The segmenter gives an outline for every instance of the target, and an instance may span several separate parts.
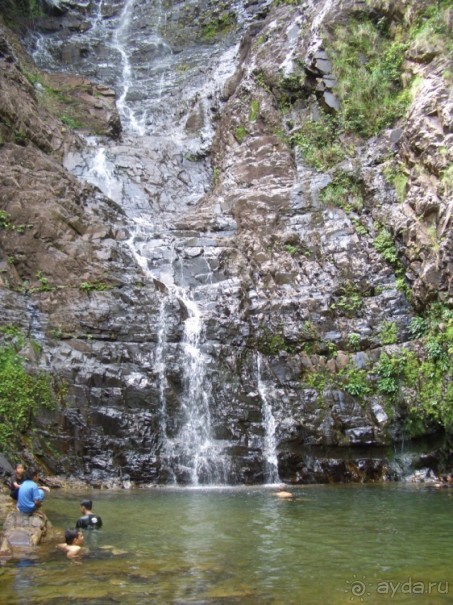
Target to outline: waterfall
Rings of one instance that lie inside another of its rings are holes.
[[[176,477],[173,469],[172,462],[174,455],[172,444],[167,435],[168,427],[168,413],[166,395],[166,391],[168,384],[166,373],[165,357],[167,342],[167,331],[168,327],[167,322],[166,305],[167,299],[163,297],[160,304],[159,312],[157,342],[154,365],[154,369],[157,373],[158,378],[159,396],[159,408],[160,416],[159,420],[160,440],[159,449],[158,453],[161,467],[161,474],[167,475],[169,483],[176,483]]]
[[[81,137],[85,145],[83,150],[70,151],[64,159],[64,166],[70,171],[82,180],[86,181],[97,187],[109,198],[120,204],[123,200],[124,192],[123,182],[116,173],[116,169],[114,161],[109,157],[107,148],[95,137]]]
[[[96,186],[124,210],[124,230],[130,234],[125,243],[144,275],[153,305],[149,329],[152,336],[146,341],[146,360],[152,359],[152,373],[156,387],[156,406],[158,434],[154,440],[159,480],[196,485],[227,483],[231,476],[231,442],[216,435],[216,402],[213,394],[211,370],[215,367],[211,344],[206,339],[206,321],[213,319],[213,291],[217,283],[215,255],[210,257],[205,246],[206,234],[187,233],[173,226],[202,198],[212,185],[212,173],[209,160],[200,159],[208,155],[214,134],[212,119],[214,102],[224,83],[236,70],[240,44],[225,46],[224,41],[208,45],[181,44],[176,53],[160,34],[166,23],[166,10],[174,10],[170,26],[185,14],[178,6],[167,8],[162,1],[123,0],[111,4],[106,0],[90,3],[90,16],[80,10],[91,26],[81,33],[67,28],[62,37],[58,31],[33,38],[36,60],[44,69],[50,65],[56,71],[75,71],[116,89],[118,110],[123,126],[122,138],[118,141],[93,136],[80,138],[83,146],[75,146],[65,157],[64,166],[80,179]],[[199,132],[187,132],[185,127],[188,115],[195,107],[204,116]],[[180,311],[180,341],[169,340],[170,321],[176,321]],[[196,251],[184,256],[186,246]],[[179,376],[170,377],[169,362],[174,375],[179,370]]]
[[[277,444],[276,437],[276,424],[271,405],[269,401],[269,396],[267,386],[262,377],[262,357],[258,352],[256,361],[257,369],[257,387],[262,403],[262,410],[264,430],[263,455],[265,466],[265,477],[266,483],[273,484],[279,482],[278,463],[276,448]]]
[[[103,19],[103,15],[102,11],[103,5],[104,0],[99,0],[95,17],[94,26],[96,28],[98,28],[102,26]]]
[[[134,233],[127,242],[138,264],[149,278],[158,281],[166,288],[159,309],[157,343],[154,360],[154,369],[158,378],[160,418],[159,423],[159,450],[158,455],[161,469],[166,481],[189,483],[193,485],[226,483],[228,477],[230,462],[228,456],[222,452],[226,444],[220,440],[214,439],[211,423],[211,408],[212,402],[210,382],[207,373],[208,356],[203,352],[204,324],[201,308],[194,299],[189,287],[182,285],[176,287],[174,277],[183,284],[183,277],[151,268],[149,260],[138,246],[139,241]],[[170,301],[178,301],[184,310],[186,317],[183,324],[183,336],[180,344],[183,391],[181,397],[180,429],[175,436],[168,436],[168,414],[166,392],[168,385],[165,361],[168,327],[167,323],[166,306]],[[173,246],[169,264],[179,272],[180,265],[175,258]]]
[[[193,299],[188,288],[174,286],[171,293],[183,306],[187,314],[184,324],[183,338],[181,342],[183,391],[181,398],[181,427],[175,438],[168,438],[165,431],[162,431],[162,451],[171,468],[171,472],[178,477],[180,481],[194,485],[226,483],[228,477],[229,458],[221,452],[226,444],[213,438],[211,422],[211,408],[212,402],[210,382],[207,375],[207,356],[203,351],[204,324],[200,308]],[[164,395],[161,408],[165,408]]]
[[[121,81],[122,91],[117,101],[117,106],[121,119],[126,121],[131,130],[140,136],[145,135],[145,112],[139,122],[131,107],[127,103],[127,97],[132,84],[133,73],[127,50],[128,49],[127,34],[133,7],[135,0],[126,0],[120,17],[119,24],[115,31],[113,39],[113,47],[120,53],[122,67],[121,72]]]
[[[98,186],[105,195],[112,199],[116,200],[121,196],[116,195],[116,190],[121,187],[116,178],[114,172],[114,166],[107,162],[106,151],[105,147],[98,146],[95,150],[93,159],[89,166],[85,177],[87,181]]]
[[[189,298],[187,292],[181,291],[181,298],[188,312],[188,317],[185,322],[182,346],[185,361],[184,374],[184,385],[183,408],[185,416],[185,425],[180,436],[180,442],[182,446],[182,457],[190,469],[191,483],[195,485],[199,484],[200,474],[206,474],[210,483],[211,476],[209,455],[212,450],[210,431],[209,393],[208,386],[205,381],[205,361],[200,346],[202,331],[202,322],[200,310],[193,300]]]
[[[26,305],[26,310],[29,320],[29,324],[27,333],[27,337],[34,339],[37,343],[44,343],[46,339],[42,326],[40,312],[37,305],[28,299]]]

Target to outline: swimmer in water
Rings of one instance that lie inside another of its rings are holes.
[[[274,493],[275,496],[285,499],[286,498],[293,498],[293,494],[285,489],[286,488],[285,484],[282,484],[278,487],[280,488],[279,491]]]
[[[66,553],[67,558],[73,558],[81,554],[82,554],[82,549],[84,542],[84,537],[82,532],[78,529],[68,529],[65,533],[65,543],[58,544],[56,547]]]
[[[92,500],[82,500],[80,503],[80,510],[83,516],[78,519],[76,523],[76,528],[85,529],[98,529],[102,527],[102,520],[100,516],[96,515],[92,512]]]

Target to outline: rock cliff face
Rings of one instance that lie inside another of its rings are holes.
[[[13,325],[41,346],[22,349],[30,369],[39,368],[54,375],[60,393],[56,411],[39,414],[33,435],[24,442],[29,452],[54,472],[80,475],[95,483],[118,480],[174,482],[359,481],[399,477],[406,457],[389,454],[389,447],[405,453],[412,436],[423,439],[411,463],[439,465],[438,459],[426,456],[451,420],[451,261],[451,79],[443,36],[452,14],[444,5],[437,20],[418,3],[341,1],[286,3],[171,3],[167,5],[113,1],[61,4],[60,9],[37,20],[25,42],[41,68],[51,68],[52,75],[39,72],[11,32],[2,25],[0,108],[1,303],[5,340]],[[346,114],[351,93],[339,62],[341,33],[351,22],[385,29],[386,45],[404,53],[395,82],[411,90],[404,111],[372,132]],[[434,44],[426,46],[424,30],[435,24]]]

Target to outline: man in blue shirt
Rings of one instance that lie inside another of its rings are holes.
[[[37,469],[30,468],[25,474],[25,481],[20,485],[19,489],[17,507],[19,511],[25,514],[31,514],[37,511],[41,507],[44,496],[44,491],[50,491],[48,487],[39,488],[37,482],[39,479]]]

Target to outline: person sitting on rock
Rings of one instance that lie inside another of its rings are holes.
[[[24,482],[25,478],[25,473],[23,464],[18,463],[14,472],[11,478],[10,487],[10,496],[17,502],[19,489],[20,485]]]
[[[18,493],[17,508],[19,511],[25,514],[32,514],[38,511],[41,506],[44,499],[44,492],[48,492],[51,490],[47,486],[38,487],[39,474],[37,470],[31,467],[25,474],[25,481],[20,485]]]
[[[80,510],[83,516],[78,519],[76,523],[76,528],[85,529],[98,529],[102,527],[102,520],[99,516],[92,513],[92,509],[93,505],[91,500],[82,500],[80,503]]]
[[[58,548],[66,553],[67,558],[72,558],[82,554],[82,549],[84,542],[84,537],[82,532],[78,529],[68,529],[65,533],[65,542],[57,545],[57,549]]]

